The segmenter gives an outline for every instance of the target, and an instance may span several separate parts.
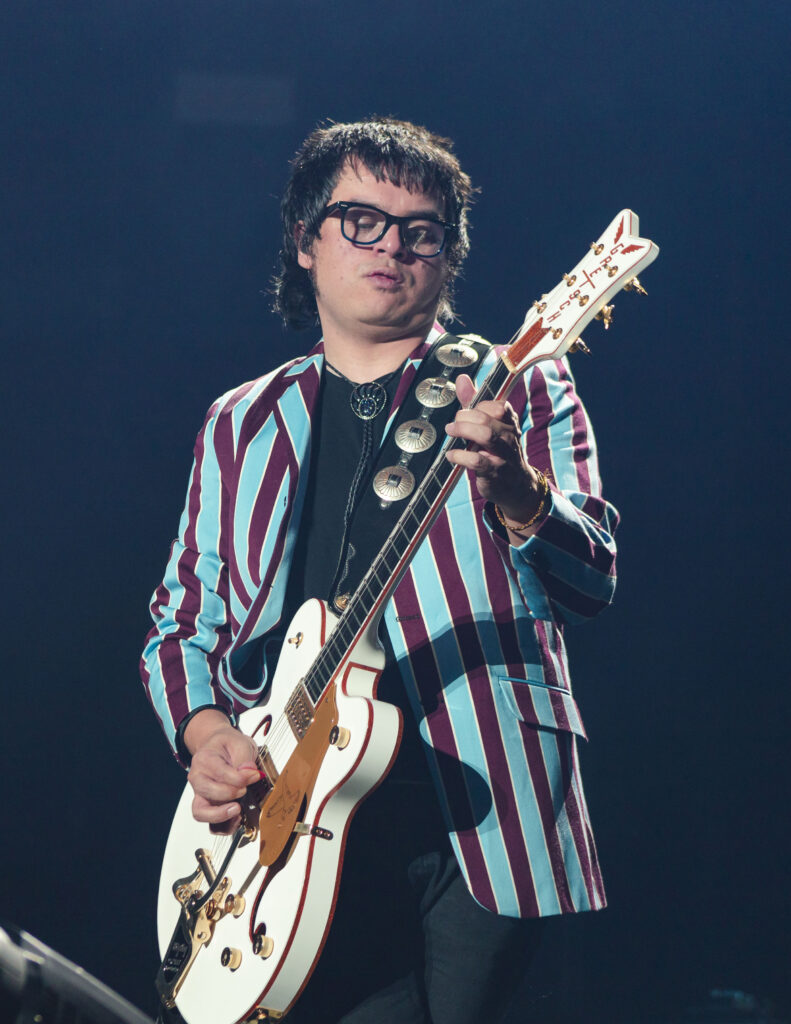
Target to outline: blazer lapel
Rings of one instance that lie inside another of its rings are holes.
[[[264,442],[265,456],[247,531],[247,569],[255,585],[255,593],[234,645],[237,649],[250,639],[267,631],[277,622],[282,610],[291,557],[301,515],[310,464],[311,424],[319,392],[324,349],[320,343],[307,357],[285,371],[268,406],[266,421],[262,429],[272,433]]]

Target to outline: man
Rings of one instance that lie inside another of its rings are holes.
[[[289,1019],[300,1022],[460,1024],[502,1020],[535,948],[541,916],[604,906],[603,889],[578,770],[575,737],[584,733],[570,690],[562,626],[594,615],[611,600],[614,584],[614,509],[602,500],[592,433],[564,362],[537,367],[513,391],[509,402],[485,401],[467,409],[476,389],[468,374],[456,376],[457,409],[445,432],[468,443],[446,454],[466,471],[386,607],[381,637],[389,656],[377,693],[404,711],[404,735],[392,773],[353,820],[336,917],[319,967]],[[261,699],[290,616],[306,598],[321,597],[341,609],[390,529],[365,503],[380,449],[443,333],[436,318],[451,316],[452,285],[468,249],[467,218],[471,187],[447,141],[409,123],[386,119],[316,129],[297,154],[282,205],[284,236],[276,306],[292,326],[319,321],[323,340],[310,354],[224,396],[212,406],[198,441],[185,511],[166,575],[151,604],[155,623],[143,656],[143,678],[163,727],[189,774],[195,818],[227,832],[240,821],[240,798],[258,778],[255,744],[234,727],[235,716]],[[480,384],[496,358],[488,351],[473,373]]]

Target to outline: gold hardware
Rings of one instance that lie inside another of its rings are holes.
[[[237,918],[244,912],[246,904],[245,896],[238,894],[229,894],[226,899],[224,907],[225,913]]]
[[[608,329],[612,323],[614,307],[613,305],[604,305],[598,312],[595,318],[602,321],[605,329]]]
[[[629,291],[633,290],[639,294],[644,295],[648,294],[636,276],[628,280],[623,286],[624,290]]]
[[[586,355],[590,355],[590,350],[583,340],[581,338],[577,338],[568,349],[569,353],[581,353]]]
[[[554,339],[556,339],[560,338],[563,332],[561,328],[555,328],[551,332]]]
[[[183,905],[187,918],[185,927],[178,926],[170,944],[169,951],[157,976],[156,987],[164,1004],[171,1007],[175,1004],[175,999],[201,948],[211,940],[218,921],[223,917],[226,899],[230,885],[230,877],[224,876],[218,880],[208,850],[200,848],[194,852],[198,866],[190,877],[177,880],[173,887],[174,895]],[[164,968],[175,949],[177,965],[175,972],[165,975]],[[204,905],[200,905],[205,896],[201,886],[205,883],[212,892]]]
[[[313,707],[304,686],[300,683],[293,692],[286,705],[285,713],[295,737],[299,740],[303,738],[313,720]]]
[[[225,947],[222,952],[220,958],[222,966],[234,971],[241,965],[242,958],[242,954],[239,949],[231,947]]]
[[[575,283],[576,279],[576,275],[563,274],[563,279],[566,283],[569,288]]]
[[[332,831],[320,826],[313,825],[303,822],[296,822],[293,829],[293,834],[299,836],[304,836],[309,835],[320,839],[331,840],[334,836]]]
[[[612,265],[607,268],[607,273],[609,277],[614,277],[619,269],[617,265]]]
[[[231,971],[235,971],[242,965],[242,949],[236,949],[232,946],[225,946],[219,956],[219,961],[221,965]]]
[[[272,938],[268,936],[259,934],[254,937],[252,945],[253,951],[255,955],[263,959],[267,959],[272,953],[274,949],[274,942]]]
[[[299,647],[304,638],[304,634],[300,630],[294,637],[288,638],[288,643]]]
[[[596,255],[600,255],[604,248],[604,245],[601,243],[591,243],[590,247]]]
[[[331,731],[329,739],[331,745],[335,746],[339,749],[343,749],[350,743],[350,733],[349,728],[334,726]]]
[[[211,886],[215,879],[216,875],[209,852],[202,847],[195,851],[195,856],[199,866],[209,887]]]
[[[537,300],[532,303],[533,306],[539,314],[543,313],[547,307],[547,303],[542,301],[541,303]]]
[[[584,295],[579,297],[579,306],[585,306],[589,300],[589,295]]]

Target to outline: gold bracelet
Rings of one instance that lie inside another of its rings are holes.
[[[528,528],[534,524],[542,514],[548,498],[550,490],[546,476],[540,470],[536,470],[537,477],[543,489],[542,497],[536,512],[523,524],[518,524],[507,521],[499,506],[495,503],[495,512],[500,522],[506,529],[510,529],[514,532],[520,532]]]

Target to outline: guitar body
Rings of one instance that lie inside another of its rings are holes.
[[[189,1024],[237,1024],[261,1005],[274,1020],[291,1006],[312,972],[329,928],[340,877],[346,833],[356,806],[383,778],[394,759],[400,736],[400,711],[373,698],[385,659],[372,625],[350,651],[316,706],[301,739],[291,727],[295,689],[315,659],[336,620],[322,601],[312,600],[303,605],[290,625],[267,702],[241,715],[238,726],[265,751],[262,763],[274,766],[278,778],[259,803],[260,815],[255,835],[241,839],[223,868],[233,844],[230,837],[218,837],[191,816],[192,790],[187,786],[176,811],[165,852],[158,898],[158,939],[170,997]],[[197,903],[208,892],[214,873],[219,876],[211,905],[189,915],[185,905],[191,895]],[[204,851],[203,871],[195,851]]]
[[[376,685],[385,660],[375,632],[384,607],[462,472],[445,457],[447,450],[466,444],[455,438],[441,448],[387,540],[338,619],[317,599],[304,604],[291,623],[267,702],[241,716],[239,727],[256,741],[263,781],[249,788],[242,802],[244,821],[233,837],[217,837],[191,817],[192,790],[188,786],[178,807],[166,849],[159,890],[158,929],[162,963],[156,983],[164,1005],[177,1007],[189,1024],[236,1024],[249,1018],[276,1020],[291,1007],[312,972],[329,929],[339,882],[346,834],[356,806],[385,776],[397,752],[401,726],[400,711],[375,699]],[[656,244],[639,236],[639,220],[631,210],[622,210],[574,268],[530,307],[522,325],[481,386],[472,403],[506,398],[516,378],[542,359],[560,359],[567,351],[587,350],[579,334],[595,316],[608,327],[613,317],[609,300],[622,289],[645,294],[636,276],[658,256]],[[464,345],[449,354],[441,375],[427,382],[431,391],[444,392],[450,372]],[[406,445],[393,474],[406,467],[411,449]],[[433,403],[425,399],[425,419]]]

